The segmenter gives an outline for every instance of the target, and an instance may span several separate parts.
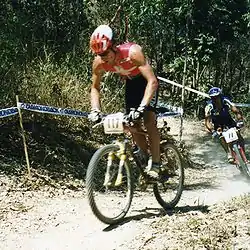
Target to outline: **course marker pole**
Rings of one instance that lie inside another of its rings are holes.
[[[31,178],[30,163],[28,153],[26,140],[25,136],[25,132],[23,127],[23,123],[21,111],[19,104],[18,106],[19,100],[18,94],[17,96],[16,94],[16,99],[18,112],[19,116],[19,120],[21,131],[21,133],[23,141],[25,155],[27,167],[28,174],[28,178]]]

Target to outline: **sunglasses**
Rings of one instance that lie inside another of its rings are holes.
[[[213,101],[216,101],[220,99],[220,97],[218,96],[215,96],[211,97],[212,102]]]

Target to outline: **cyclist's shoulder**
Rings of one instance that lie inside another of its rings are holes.
[[[227,96],[222,96],[222,98],[223,104],[229,107],[232,107],[234,105],[232,101],[232,98]]]
[[[116,46],[117,50],[122,54],[130,55],[131,53],[142,52],[142,47],[138,44],[134,42],[126,42]]]
[[[225,100],[230,101],[231,103],[232,99],[232,98],[228,96],[224,95],[222,95],[222,99]]]
[[[131,48],[135,43],[133,42],[125,41],[127,42],[123,42],[119,44],[118,44],[115,46],[116,50],[117,50],[121,53],[125,52],[130,50]]]
[[[116,44],[116,48],[120,49],[124,49],[129,48],[134,45],[139,45],[137,43],[129,41],[125,41],[127,42],[123,42],[117,45]]]
[[[214,108],[214,107],[211,100],[207,100],[209,101],[206,101],[205,108],[205,117],[207,117],[211,115],[213,113],[211,113]]]
[[[207,100],[205,103],[205,107],[208,107],[213,108],[213,104],[211,99]]]

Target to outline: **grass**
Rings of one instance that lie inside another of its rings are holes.
[[[223,202],[210,207],[208,211],[192,211],[192,207],[188,213],[176,213],[171,216],[165,216],[153,224],[153,226],[158,233],[159,237],[169,239],[169,249],[227,249],[249,249],[250,241],[250,225],[249,221],[250,215],[250,195],[244,195],[227,202]]]

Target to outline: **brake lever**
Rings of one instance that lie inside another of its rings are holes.
[[[133,121],[128,115],[124,115],[123,121],[125,125],[132,127],[133,127],[135,123]]]
[[[92,128],[95,128],[104,123],[104,118],[102,118],[101,121],[93,125]]]

